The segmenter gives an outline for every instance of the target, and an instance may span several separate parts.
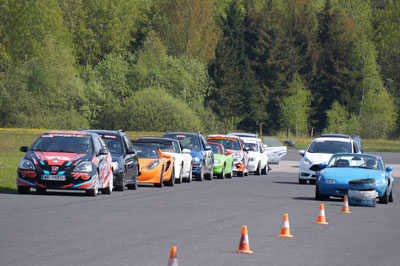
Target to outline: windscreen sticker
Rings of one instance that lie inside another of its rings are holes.
[[[104,138],[109,138],[116,139],[116,136],[110,135],[104,135]]]

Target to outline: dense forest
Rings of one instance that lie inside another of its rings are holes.
[[[352,134],[357,133],[366,138],[399,138],[400,131],[400,2],[395,0],[141,0],[0,0],[0,127],[56,128],[61,129],[94,128],[144,131],[189,130],[210,133],[237,130],[252,132],[262,130],[263,134],[276,134],[289,131],[297,135],[327,132]]]

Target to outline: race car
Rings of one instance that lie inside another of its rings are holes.
[[[179,184],[183,181],[187,182],[191,182],[192,176],[192,157],[190,154],[191,151],[188,149],[183,149],[179,141],[175,139],[164,138],[160,137],[143,137],[136,140],[136,142],[145,143],[151,143],[155,145],[160,148],[163,154],[170,154],[174,162],[174,172],[175,182]]]
[[[233,176],[233,161],[232,152],[230,151],[225,152],[225,150],[222,144],[209,142],[210,147],[211,146],[214,156],[214,168],[213,173],[223,180],[226,176],[228,178],[232,178]]]
[[[111,194],[113,186],[113,176],[111,155],[106,145],[98,135],[93,133],[78,131],[50,131],[44,133],[38,137],[30,147],[26,146],[21,146],[20,151],[26,152],[24,158],[20,161],[17,171],[17,182],[18,192],[21,194],[29,193],[31,187],[35,188],[38,193],[44,193],[48,189],[85,190],[87,195],[92,196],[96,196],[99,190],[104,194]]]
[[[174,171],[174,163],[171,155],[167,154],[163,154],[159,148],[155,145],[147,143],[132,141],[134,147],[138,154],[139,158],[139,166],[140,170],[138,179],[139,183],[153,183],[155,187],[163,187],[164,184],[168,186],[174,186],[175,182],[175,179],[173,175]]]

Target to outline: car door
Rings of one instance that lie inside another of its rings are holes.
[[[100,137],[98,135],[94,136],[93,141],[95,153],[99,162],[98,168],[99,176],[99,181],[102,185],[110,170],[111,172],[111,155],[109,152],[107,147]],[[105,148],[108,152],[108,154],[100,154],[100,150],[101,150]]]
[[[259,151],[261,156],[261,164],[262,168],[267,164],[268,160],[268,156],[265,150],[264,149],[263,144],[260,139],[259,141],[258,139],[257,143],[259,147]]]
[[[210,170],[210,172],[213,166],[213,154],[211,149],[206,149],[209,147],[208,144],[207,140],[202,136],[200,136],[201,143],[203,147],[202,148],[204,151],[204,159],[206,163],[206,168]]]
[[[124,136],[123,134],[122,139],[124,146],[124,160],[127,171],[127,179],[131,180],[135,178],[136,169],[135,162],[134,158],[136,154],[136,152],[132,154],[132,153],[128,152],[134,150],[133,146],[131,142],[125,134]]]
[[[355,142],[358,147],[358,148],[360,152],[360,153],[364,153],[363,143],[362,145],[361,137],[359,135],[356,135],[352,136],[353,141]]]

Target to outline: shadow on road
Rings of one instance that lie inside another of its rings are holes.
[[[282,184],[288,184],[299,185],[299,183],[298,182],[294,182],[282,181],[273,181],[273,183]]]

